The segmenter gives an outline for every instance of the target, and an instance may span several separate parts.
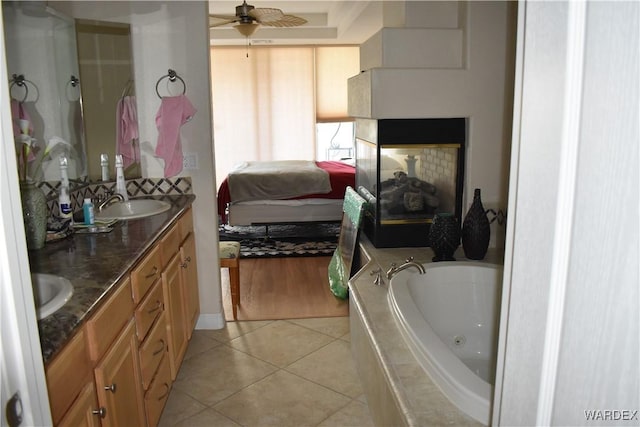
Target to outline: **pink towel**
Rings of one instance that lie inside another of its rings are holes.
[[[116,120],[117,139],[116,154],[121,154],[123,158],[123,165],[125,169],[138,160],[139,156],[137,152],[135,142],[139,137],[137,117],[136,100],[134,96],[125,96],[117,103]]]
[[[196,112],[196,110],[185,95],[180,95],[173,97],[163,97],[158,111],[156,117],[156,124],[159,132],[156,150],[156,155],[164,159],[165,163],[164,170],[164,176],[169,177],[174,176],[181,172],[183,167],[183,156],[180,138],[180,127],[191,119]]]

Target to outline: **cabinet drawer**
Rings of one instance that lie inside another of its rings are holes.
[[[82,389],[87,383],[92,382],[91,374],[92,368],[87,357],[86,348],[86,338],[84,329],[80,329],[78,332],[57,356],[48,365],[46,369],[47,386],[49,396],[51,413],[54,424],[57,424],[72,404]]]
[[[158,320],[152,329],[149,335],[139,349],[141,372],[143,386],[145,390],[149,388],[155,373],[162,359],[167,353],[168,349],[167,330],[165,316],[163,311]]]
[[[193,215],[192,210],[190,207],[181,217],[179,222],[181,231],[181,242],[185,239],[189,233],[193,232]]]
[[[181,240],[180,229],[179,225],[177,222],[162,238],[160,244],[162,256],[162,264],[163,268],[167,265],[173,256],[178,252]]]
[[[167,400],[171,387],[171,375],[167,356],[164,357],[161,362],[159,369],[149,389],[146,393],[144,398],[148,424],[151,427],[155,426],[159,423],[160,416]]]
[[[161,281],[157,281],[150,292],[145,297],[135,311],[136,326],[137,334],[139,341],[143,341],[154,322],[162,313],[164,309],[164,301]]]
[[[132,290],[133,294],[133,299],[137,305],[138,304],[157,279],[160,278],[161,270],[161,259],[159,246],[155,246],[138,266],[133,269],[131,273]]]
[[[111,345],[116,337],[133,315],[134,305],[131,296],[131,282],[128,277],[124,282],[118,284],[115,292],[87,322],[87,339],[90,358],[93,362],[97,362]]]

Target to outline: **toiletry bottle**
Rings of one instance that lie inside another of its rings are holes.
[[[72,219],[73,213],[72,209],[69,195],[69,191],[67,187],[61,186],[59,196],[59,215],[62,220]]]
[[[122,194],[124,201],[128,201],[128,196],[126,188],[126,183],[124,177],[123,166],[123,162],[122,155],[116,155],[116,159],[115,163],[116,169],[116,193]]]
[[[109,171],[109,163],[108,154],[104,153],[102,153],[100,159],[101,157],[101,162],[102,182],[106,182],[110,180]]]
[[[61,187],[65,187],[68,191],[69,189],[69,181],[67,169],[68,169],[68,161],[66,157],[67,156],[61,155],[59,158],[59,162],[61,177]]]
[[[83,206],[84,220],[85,225],[94,225],[95,221],[94,212],[94,207],[92,202],[90,198],[86,198],[85,197]]]

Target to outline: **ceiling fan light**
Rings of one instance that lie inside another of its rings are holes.
[[[244,36],[249,37],[254,34],[257,30],[259,26],[259,24],[255,23],[250,23],[248,24],[240,24],[234,25],[234,28]]]

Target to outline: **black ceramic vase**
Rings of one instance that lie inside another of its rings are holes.
[[[477,260],[482,260],[486,256],[490,238],[490,224],[481,200],[481,189],[475,189],[473,202],[463,221],[462,230],[462,243],[465,255],[468,259]]]
[[[455,261],[453,254],[460,244],[460,227],[458,219],[452,213],[437,213],[434,217],[429,230],[429,239],[430,245],[435,254],[432,260],[433,262],[444,261]]]

